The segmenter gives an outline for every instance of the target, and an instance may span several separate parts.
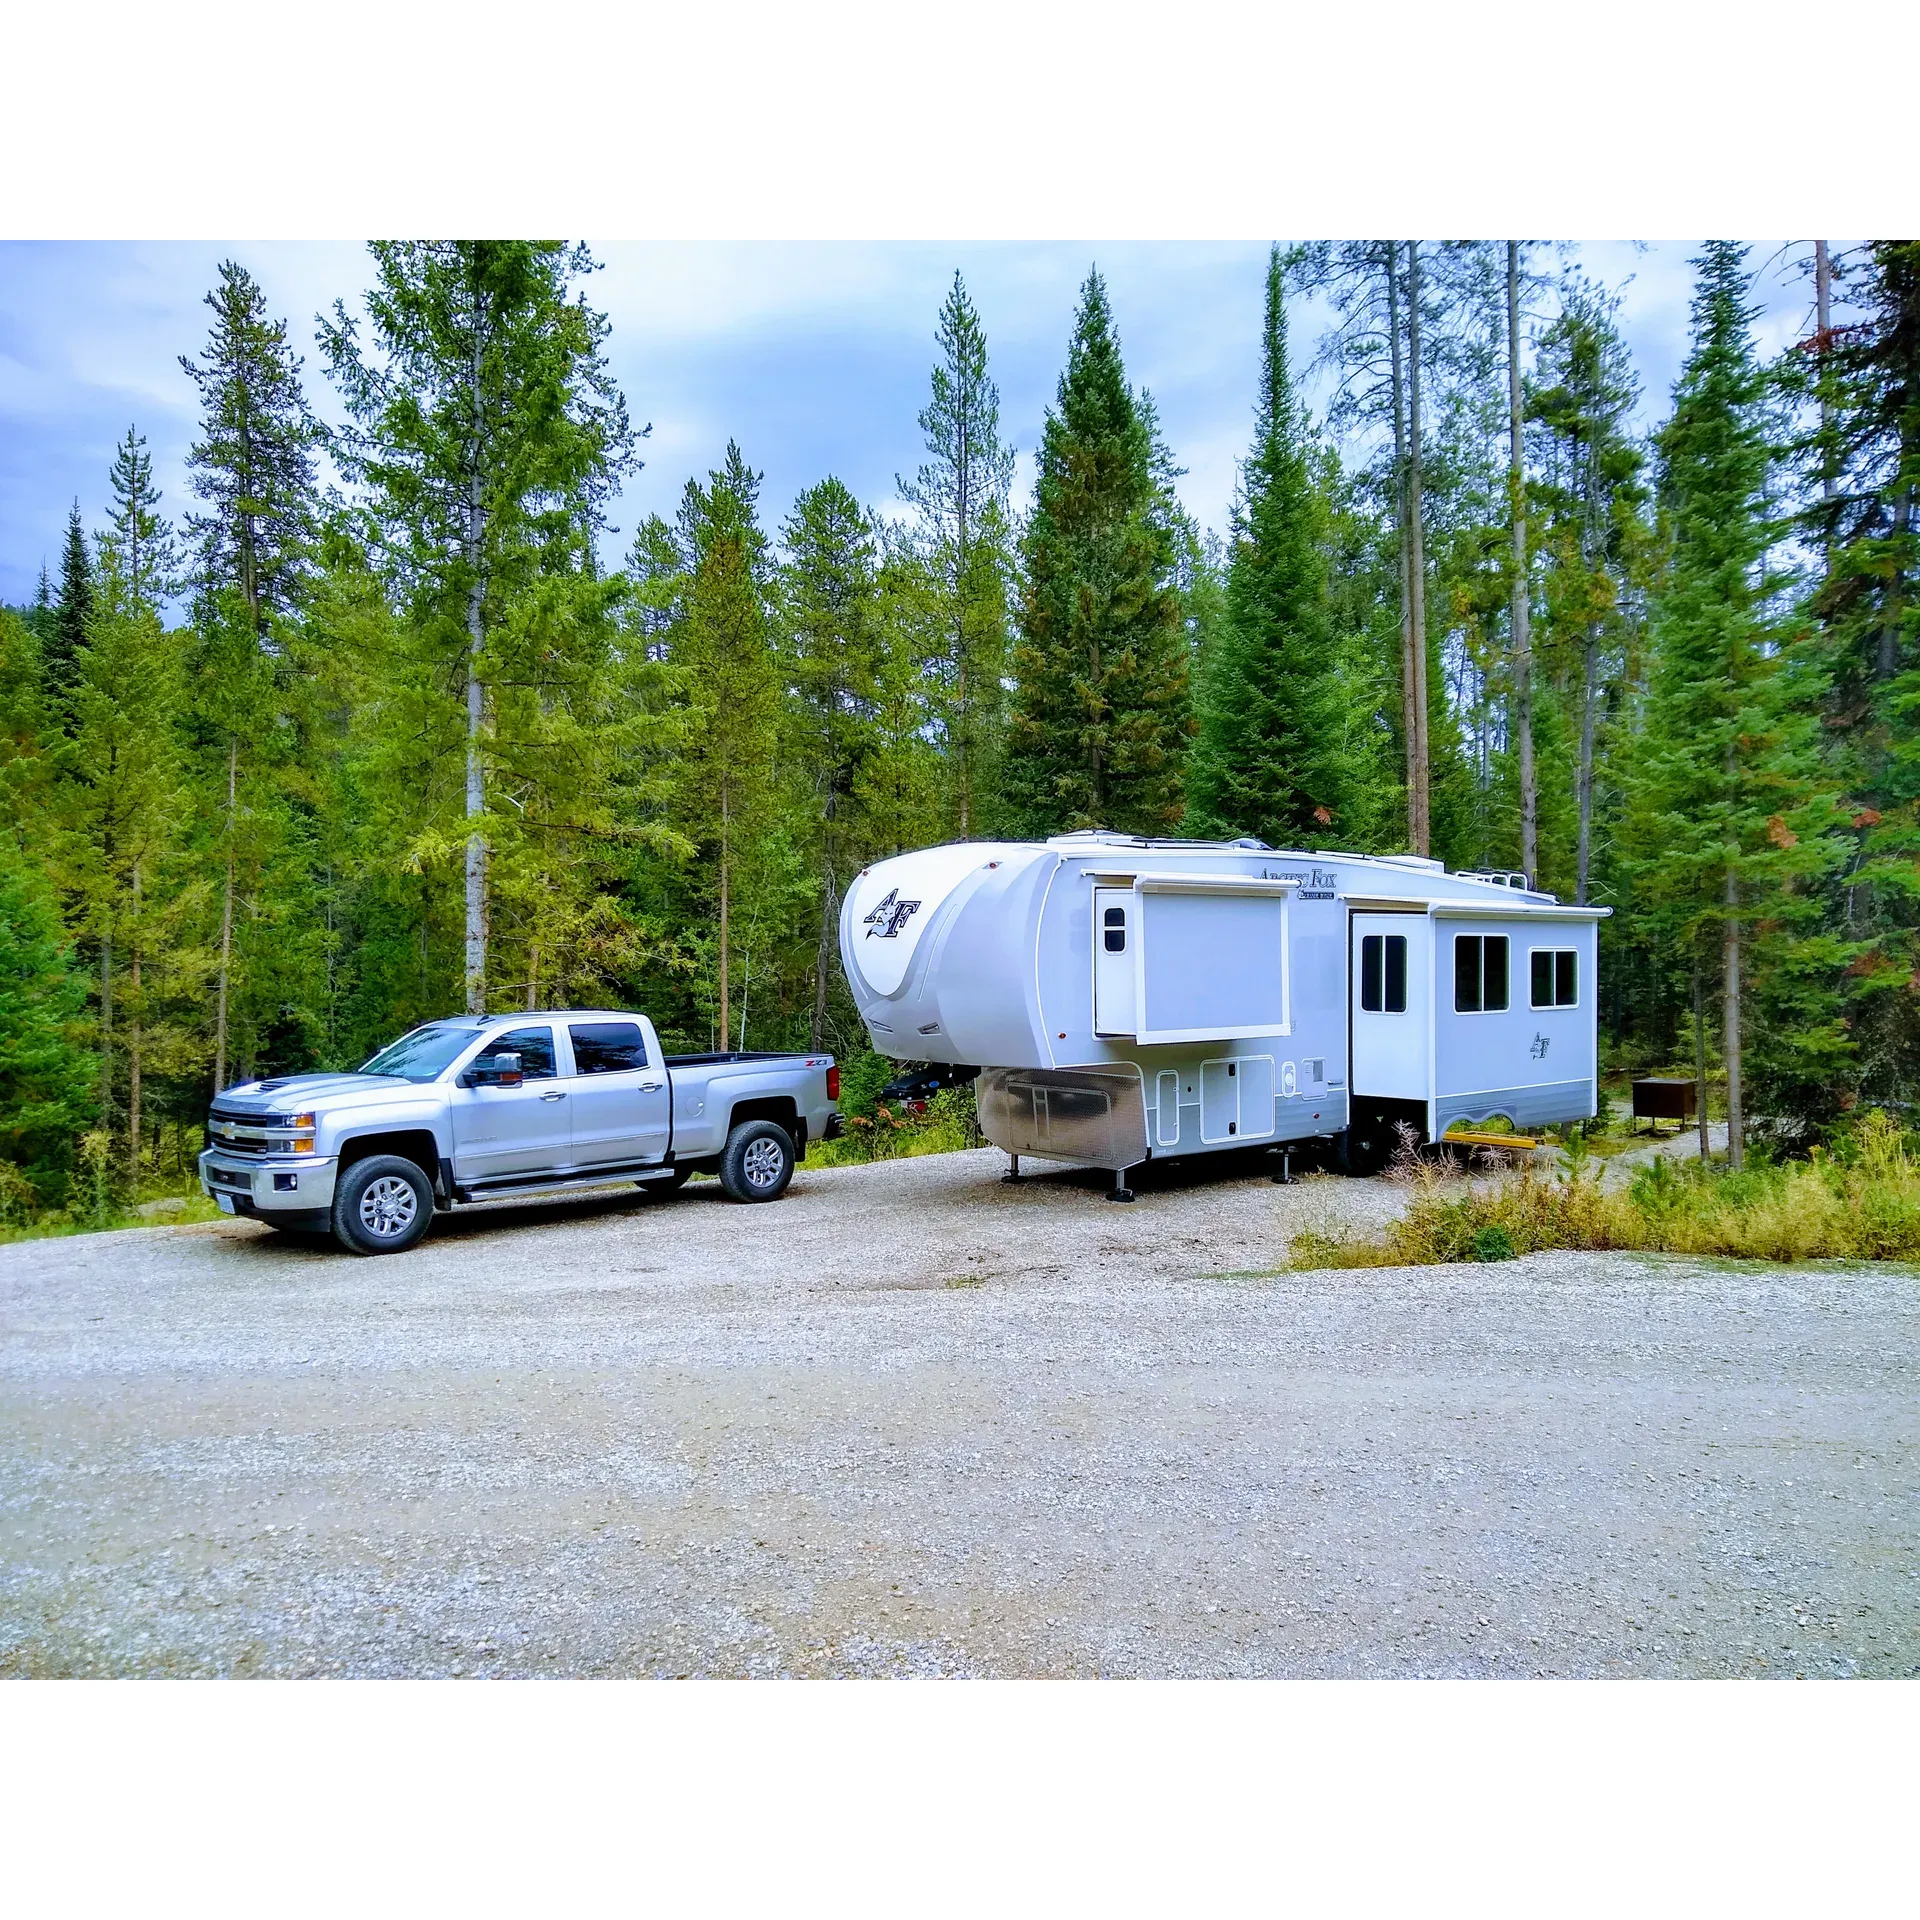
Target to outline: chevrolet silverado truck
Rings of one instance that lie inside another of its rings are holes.
[[[214,1098],[199,1170],[203,1190],[225,1211],[297,1233],[325,1233],[361,1255],[401,1251],[424,1235],[433,1216],[495,1200],[626,1182],[672,1191],[696,1172],[713,1172],[730,1198],[748,1203],[778,1199],[810,1142],[838,1135],[838,1069],[831,1056],[741,1052],[665,1057],[650,1020],[629,1012],[573,1011],[449,1018],[415,1028],[353,1072],[300,1074],[235,1085]]]

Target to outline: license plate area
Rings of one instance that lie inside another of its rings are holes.
[[[216,1203],[222,1212],[230,1215],[236,1212],[234,1199],[231,1195],[223,1192],[214,1196]]]

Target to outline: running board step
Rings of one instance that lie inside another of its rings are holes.
[[[509,1180],[455,1187],[454,1206],[468,1205],[514,1197],[528,1197],[593,1187],[645,1185],[671,1178],[677,1169],[670,1165],[651,1164],[638,1166],[609,1168],[555,1177],[540,1176],[524,1180]]]

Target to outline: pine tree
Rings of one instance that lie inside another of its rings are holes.
[[[866,848],[858,800],[867,763],[878,744],[876,717],[884,653],[873,528],[849,489],[832,477],[801,493],[783,531],[785,558],[779,584],[787,679],[791,688],[789,753],[806,791],[812,860],[819,879],[819,918],[810,1046],[826,1045],[829,992],[835,962],[840,898]]]
[[[954,829],[961,840],[977,836],[993,810],[996,754],[1003,716],[1008,584],[1011,565],[1008,499],[1014,455],[999,439],[999,391],[989,376],[986,336],[958,272],[940,314],[936,338],[941,357],[933,372],[931,400],[917,418],[929,456],[913,482],[898,481],[902,497],[919,511],[921,550],[940,585],[941,614],[937,672],[944,694],[942,721],[953,772]]]
[[[1254,442],[1243,470],[1228,565],[1225,616],[1218,642],[1199,683],[1199,732],[1188,775],[1189,817],[1202,833],[1225,837],[1250,833],[1276,847],[1343,844],[1351,825],[1343,736],[1341,650],[1331,623],[1322,506],[1316,491],[1304,419],[1292,390],[1288,366],[1282,254],[1276,246],[1270,254]]]
[[[114,504],[109,531],[101,536],[101,545],[136,598],[155,605],[169,592],[177,561],[175,537],[171,526],[157,511],[162,496],[152,480],[152,463],[145,438],[131,426],[117,449],[109,480]]]
[[[1839,815],[1818,763],[1815,711],[1820,685],[1816,650],[1776,617],[1781,580],[1768,566],[1769,396],[1753,347],[1743,247],[1714,241],[1699,259],[1689,355],[1676,390],[1674,413],[1658,437],[1672,556],[1652,608],[1653,661],[1636,799],[1640,895],[1667,916],[1677,942],[1702,972],[1712,965],[1711,938],[1720,944],[1721,1040],[1728,1092],[1730,1162],[1743,1163],[1749,965],[1757,972],[1761,998],[1791,1003],[1791,1018],[1756,1024],[1771,1081],[1806,1096],[1810,1082],[1830,1077],[1848,1048],[1835,990],[1822,991],[1819,978],[1847,956],[1817,928],[1818,903],[1805,887],[1833,863]]]
[[[1826,561],[1807,606],[1825,634],[1832,675],[1826,714],[1837,773],[1857,802],[1851,818],[1852,860],[1833,904],[1837,921],[1866,948],[1849,970],[1853,1019],[1860,1034],[1867,1094],[1877,1100],[1907,1104],[1920,1084],[1920,1018],[1914,1011],[1911,983],[1920,973],[1920,585],[1920,241],[1877,241],[1845,264],[1853,319],[1846,327],[1824,326],[1794,372],[1797,392],[1818,402],[1819,427],[1800,448],[1814,492],[1805,520]]]
[[[189,453],[190,484],[207,511],[188,515],[188,530],[198,544],[197,573],[204,590],[236,593],[255,636],[265,637],[272,616],[291,612],[313,534],[316,508],[313,455],[323,436],[307,405],[300,378],[302,363],[288,345],[286,322],[269,319],[263,289],[240,264],[228,260],[219,266],[219,283],[203,300],[214,316],[203,358],[180,357],[180,365],[196,388],[201,406],[200,436]]]
[[[1068,359],[1043,435],[1034,510],[1023,543],[1025,579],[1006,785],[1018,828],[1031,836],[1097,826],[1137,833],[1169,832],[1183,814],[1181,779],[1190,733],[1188,665],[1172,583],[1173,556],[1154,468],[1152,440],[1126,378],[1103,283],[1096,269],[1085,282]]]
[[[502,755],[493,676],[515,611],[543,576],[592,585],[591,541],[612,488],[633,459],[633,435],[603,354],[607,323],[572,288],[595,265],[585,249],[552,242],[459,241],[374,244],[376,283],[366,300],[372,355],[342,303],[321,339],[356,429],[339,449],[350,470],[368,486],[389,567],[410,596],[412,617],[462,683],[465,712],[463,814],[465,997],[469,1011],[485,1011],[489,996],[489,859],[504,823],[488,789]]]
[[[1529,486],[1540,502],[1535,547],[1544,557],[1545,638],[1550,658],[1573,684],[1575,840],[1573,893],[1583,905],[1591,894],[1602,715],[1623,698],[1636,632],[1637,602],[1650,559],[1651,535],[1644,519],[1643,452],[1625,428],[1639,395],[1627,350],[1614,320],[1616,302],[1593,287],[1574,280],[1563,288],[1559,313],[1540,336],[1538,373],[1525,402],[1534,429],[1539,475]]]
[[[226,261],[204,303],[214,315],[202,357],[179,359],[199,396],[202,420],[188,459],[191,489],[204,508],[186,518],[193,546],[194,644],[188,667],[197,762],[194,783],[207,823],[207,857],[218,875],[219,922],[214,990],[213,1088],[229,1083],[236,999],[266,986],[236,954],[240,894],[257,882],[288,835],[286,811],[273,760],[285,743],[289,624],[298,612],[301,584],[309,572],[318,510],[313,458],[323,435],[308,406],[285,322],[269,318],[263,289],[239,263]],[[251,1032],[241,1035],[240,1056],[249,1059],[255,1050]],[[301,891],[297,862],[288,884]]]
[[[78,1036],[86,993],[40,863],[23,853],[13,833],[0,826],[0,1219],[24,1207],[57,1204],[71,1163],[73,1142],[92,1114],[96,1067]]]
[[[683,612],[672,646],[688,692],[690,709],[683,763],[682,829],[710,863],[715,908],[717,1025],[723,1047],[731,1031],[734,910],[740,890],[739,879],[768,823],[780,714],[780,688],[770,622],[767,544],[757,517],[760,476],[748,467],[736,443],[729,443],[723,467],[710,473],[707,488],[687,482],[677,529],[685,580]]]
[[[76,499],[71,509],[62,553],[61,578],[51,629],[43,654],[43,668],[48,696],[56,712],[64,711],[74,692],[80,654],[86,645],[95,602],[94,567]]]
[[[175,973],[185,964],[183,920],[194,904],[180,861],[192,806],[180,754],[181,686],[179,645],[111,563],[105,570],[72,698],[73,736],[63,755],[65,778],[57,801],[62,832],[56,869],[73,904],[77,929],[96,957],[100,1124],[118,1145],[115,1159],[130,1182],[138,1178],[145,1076],[154,1042],[155,971]]]

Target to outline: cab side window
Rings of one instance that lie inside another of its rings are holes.
[[[576,1070],[581,1075],[638,1070],[647,1067],[648,1061],[643,1032],[636,1022],[595,1022],[569,1025],[569,1030]]]
[[[502,1055],[519,1054],[523,1078],[529,1081],[556,1077],[553,1031],[550,1025],[515,1029],[496,1035],[476,1058],[480,1061]]]

